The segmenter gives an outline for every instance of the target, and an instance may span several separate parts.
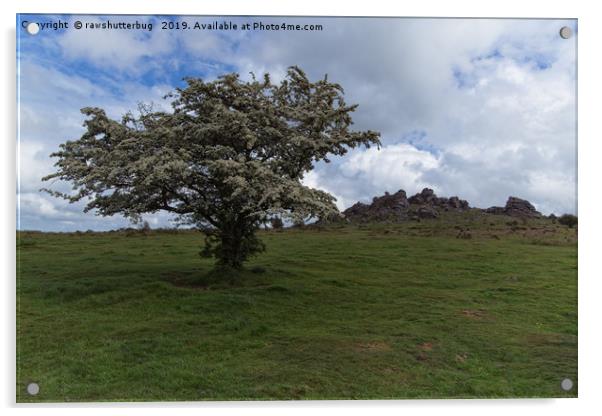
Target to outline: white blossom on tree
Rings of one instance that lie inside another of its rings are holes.
[[[351,114],[357,106],[345,104],[342,86],[324,79],[311,83],[301,68],[291,67],[281,84],[274,84],[267,73],[262,80],[241,81],[238,74],[227,74],[210,83],[196,78],[186,78],[187,86],[171,93],[173,112],[153,111],[152,106],[141,106],[138,116],[128,113],[119,121],[108,118],[104,110],[92,107],[84,108],[86,131],[80,139],[63,143],[55,154],[57,171],[43,180],[60,179],[71,183],[75,193],[68,194],[46,189],[50,194],[72,201],[88,200],[85,211],[94,210],[102,216],[121,214],[135,221],[143,214],[164,210],[177,215],[182,222],[195,225],[206,234],[204,254],[216,257],[218,264],[240,268],[247,257],[264,249],[255,232],[259,226],[275,217],[297,222],[336,214],[335,198],[326,192],[304,186],[301,181],[319,160],[328,162],[329,155],[344,155],[350,147],[379,145],[379,133],[372,131],[351,131]]]

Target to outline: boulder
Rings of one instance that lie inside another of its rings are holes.
[[[505,211],[507,215],[519,217],[540,217],[542,216],[529,201],[514,197],[510,196],[508,200],[505,207]]]
[[[421,206],[415,211],[417,216],[422,219],[431,218],[437,218],[439,217],[439,213],[435,208],[431,206],[424,205],[422,206]]]
[[[469,208],[469,205],[467,201],[459,199],[457,196],[453,196],[451,197],[450,197],[447,203],[450,208],[457,210],[465,210]]]
[[[419,205],[430,204],[437,198],[433,190],[429,188],[424,188],[421,192],[409,198],[408,200],[410,204]]]
[[[542,214],[535,209],[535,208],[529,201],[522,199],[516,197],[510,196],[507,201],[505,207],[499,207],[495,206],[485,209],[484,211],[491,214],[498,215],[506,215],[514,217],[525,218],[537,218],[542,217]]]

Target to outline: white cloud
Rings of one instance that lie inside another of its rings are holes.
[[[313,170],[306,173],[302,181],[303,185],[312,188],[321,190],[327,192],[336,198],[335,204],[336,202],[337,208],[341,211],[345,209],[350,205],[351,201],[339,194],[338,190],[333,189],[332,187],[328,187],[325,182],[317,171]]]
[[[146,65],[155,65],[160,64],[153,59],[141,65],[141,61],[145,58],[154,58],[159,54],[167,53],[174,48],[173,37],[169,35],[169,31],[161,31],[154,18],[141,16],[112,16],[105,18],[90,16],[77,16],[70,19],[71,28],[77,19],[90,24],[109,22],[117,23],[121,22],[130,23],[140,22],[145,24],[154,23],[153,31],[116,29],[102,30],[90,30],[86,29],[65,31],[63,35],[57,36],[58,46],[64,57],[69,60],[85,60],[92,62],[100,68],[109,68],[136,73],[141,73],[147,69]]]
[[[438,169],[440,162],[439,158],[426,150],[421,150],[409,144],[398,144],[385,146],[379,150],[375,147],[362,151],[355,151],[346,157],[342,164],[321,164],[320,168],[307,173],[303,181],[305,185],[328,192],[337,198],[337,206],[340,210],[344,210],[358,201],[367,202],[374,196],[403,189],[410,194],[418,192],[425,187],[433,187],[438,190],[436,184],[423,179],[424,172]]]
[[[55,67],[45,66],[25,58],[21,62],[19,77],[21,78],[19,140],[18,147],[19,169],[18,176],[20,199],[20,227],[26,229],[62,230],[73,229],[106,229],[129,226],[129,222],[121,217],[107,218],[96,216],[91,213],[83,214],[84,203],[70,204],[65,201],[40,192],[39,189],[47,187],[64,192],[72,191],[70,185],[61,181],[42,182],[41,178],[53,172],[55,161],[48,155],[57,150],[60,143],[79,138],[83,132],[84,116],[80,113],[80,109],[87,106],[98,106],[105,109],[110,116],[118,118],[128,110],[135,110],[138,101],[147,102],[163,103],[162,97],[172,88],[164,85],[155,85],[151,89],[135,83],[123,83],[119,86],[121,93],[116,95],[113,90],[81,76],[62,72]],[[152,221],[153,226],[169,226],[170,215],[163,215]]]
[[[298,64],[315,78],[326,72],[345,87],[349,102],[358,102],[360,106],[354,118],[358,129],[374,129],[382,132],[384,144],[396,143],[412,130],[426,131],[425,143],[441,154],[434,169],[423,163],[410,170],[400,168],[395,162],[399,156],[398,148],[386,146],[380,151],[386,154],[377,158],[375,149],[355,152],[333,166],[320,164],[315,175],[317,184],[345,195],[350,205],[356,199],[366,200],[398,184],[410,193],[427,184],[445,195],[457,194],[477,206],[502,205],[510,194],[529,199],[545,212],[574,212],[576,183],[575,54],[574,43],[562,40],[558,35],[558,27],[572,22],[519,20],[398,20],[378,21],[355,19],[337,24],[337,29],[319,36],[296,35],[284,37],[258,37],[242,47],[242,62],[253,61],[251,53],[260,57],[254,60],[263,68],[281,70],[285,62]],[[361,181],[349,171],[361,172]],[[409,158],[413,154],[411,149],[405,148]]]
[[[28,212],[30,214],[34,214],[38,216],[50,219],[61,219],[73,217],[73,214],[67,211],[59,210],[54,203],[46,198],[42,194],[36,193],[21,193],[19,197],[21,209]]]
[[[52,161],[48,156],[50,151],[46,149],[45,145],[41,142],[22,140],[19,144],[19,155],[20,169],[18,173],[19,188],[20,192],[33,192],[41,188],[41,178],[51,173],[53,169],[53,165]]]
[[[427,151],[422,151],[409,144],[386,145],[380,150],[374,147],[361,152],[356,152],[343,162],[340,168],[342,175],[357,180],[367,181],[372,189],[385,189],[393,192],[403,188],[409,192],[416,191],[430,184],[422,182],[422,172],[438,168],[439,160],[432,154]]]
[[[375,195],[403,188],[410,194],[428,185],[442,195],[457,195],[480,207],[503,204],[510,194],[528,199],[545,212],[574,212],[576,203],[575,42],[560,39],[557,28],[574,22],[549,20],[403,19],[336,19],[300,18],[297,22],[323,23],[323,32],[184,32],[153,30],[152,34],[123,31],[66,32],[62,37],[44,38],[48,49],[57,51],[58,60],[44,62],[23,54],[21,65],[21,176],[23,192],[32,192],[37,186],[34,179],[50,166],[44,156],[66,139],[77,138],[82,130],[79,108],[94,104],[108,109],[110,116],[117,117],[140,101],[162,102],[161,97],[171,89],[169,74],[196,75],[201,73],[210,78],[234,66],[241,74],[271,72],[278,81],[289,65],[300,65],[314,80],[326,74],[345,88],[347,102],[361,104],[354,116],[356,129],[372,129],[382,132],[383,149],[355,150],[329,164],[322,163],[305,177],[304,183],[333,193],[341,210],[359,200],[368,201]],[[405,137],[414,130],[426,133],[419,143],[403,143]],[[76,64],[83,63],[104,70],[102,74],[78,72]],[[80,215],[96,224],[112,225],[111,221]],[[141,77],[150,72],[155,79],[153,88]],[[261,20],[281,22],[283,18],[266,18]]]

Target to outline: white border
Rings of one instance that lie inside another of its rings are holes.
[[[600,408],[601,367],[600,300],[602,275],[596,258],[600,253],[601,194],[600,177],[601,140],[600,89],[602,16],[596,12],[593,1],[551,1],[529,3],[523,0],[487,1],[466,0],[444,1],[415,1],[396,4],[392,1],[372,0],[359,3],[338,0],[270,1],[221,0],[212,2],[187,0],[123,0],[119,2],[92,0],[73,2],[66,0],[22,0],[17,3],[2,2],[2,85],[3,97],[0,101],[3,131],[2,218],[2,264],[4,268],[2,283],[2,326],[0,346],[3,372],[0,383],[3,404],[11,413],[18,411],[28,414],[41,411],[45,414],[119,414],[160,415],[172,409],[185,414],[242,412],[259,415],[289,413],[294,414],[343,412],[352,414],[364,414],[375,411],[381,414],[445,413],[451,415],[494,415],[521,412],[550,415],[585,414],[593,413]],[[15,186],[16,158],[15,123],[16,119],[15,92],[15,16],[16,12],[27,13],[214,14],[219,15],[300,15],[488,17],[551,17],[579,19],[579,215],[580,219],[579,258],[579,399],[537,400],[464,400],[316,402],[276,402],[148,404],[100,404],[27,406],[15,405],[15,322]]]

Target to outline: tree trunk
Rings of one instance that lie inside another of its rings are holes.
[[[234,230],[229,231],[231,232],[222,232],[221,237],[221,246],[219,251],[218,262],[220,265],[227,266],[237,269],[242,268],[243,263],[246,259],[247,256],[243,249],[243,236]]]
[[[216,228],[205,232],[205,246],[200,254],[206,257],[212,257],[216,258],[216,265],[230,267],[236,269],[242,268],[245,261],[252,255],[264,251],[265,247],[255,234],[259,224],[258,220],[250,217],[236,217],[234,218],[222,218],[220,223],[216,224]]]

